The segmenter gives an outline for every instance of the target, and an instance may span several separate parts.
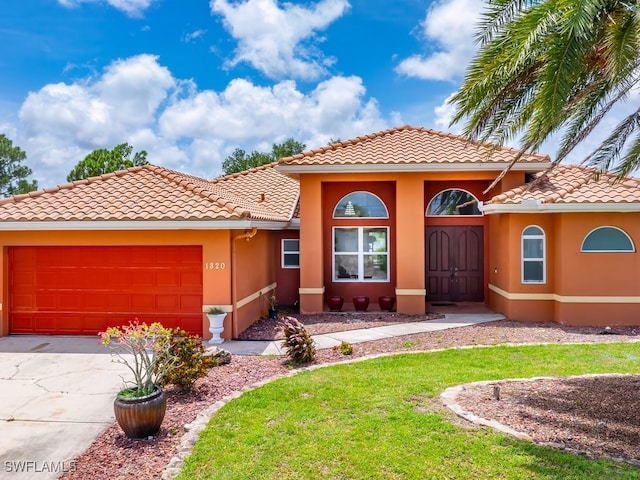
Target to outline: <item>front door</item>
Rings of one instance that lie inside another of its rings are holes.
[[[427,267],[426,275],[427,299],[432,302],[480,302],[484,300],[483,263],[483,226],[428,226],[425,230]]]

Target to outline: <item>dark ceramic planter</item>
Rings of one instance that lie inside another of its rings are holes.
[[[393,309],[395,302],[395,297],[391,296],[380,296],[378,299],[379,306],[382,311],[390,311]]]
[[[327,298],[327,303],[330,311],[335,311],[337,312],[341,311],[344,302],[344,298],[340,296],[331,296]]]
[[[146,438],[154,435],[158,433],[165,415],[167,401],[165,392],[159,387],[152,393],[142,397],[123,397],[118,395],[114,402],[114,411],[117,422],[128,438]]]
[[[354,307],[356,311],[366,311],[368,307],[369,303],[369,297],[367,296],[355,296],[354,295],[353,300]]]
[[[277,319],[278,317],[278,312],[277,308],[269,308],[268,311],[269,318],[273,319]]]

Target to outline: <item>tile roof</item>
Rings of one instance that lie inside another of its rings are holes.
[[[272,212],[280,218],[289,219],[296,212],[299,194],[299,182],[276,171],[274,167],[278,164],[274,162],[260,167],[254,168],[238,173],[212,180],[211,184],[244,199],[248,202],[258,205]]]
[[[509,148],[497,148],[493,146],[470,141],[460,136],[424,128],[409,126],[403,126],[325,146],[321,148],[282,159],[278,162],[283,171],[290,170],[285,167],[304,166],[334,166],[381,165],[401,167],[412,165],[446,166],[465,165],[495,165],[497,169],[501,169],[503,164],[510,162],[520,151]],[[547,155],[527,154],[521,158],[518,165],[525,165],[537,170],[544,168],[551,162]]]
[[[539,180],[531,185],[524,185],[495,196],[487,204],[515,205],[527,200],[534,200],[544,204],[613,204],[636,203],[640,202],[640,179],[629,177],[619,180],[613,175],[604,173],[598,176],[596,170],[587,167],[575,165],[559,165],[549,172],[539,172],[535,177]]]
[[[288,217],[257,202],[224,190],[215,184],[202,179],[152,165],[146,165],[86,179],[63,185],[0,200],[0,221],[86,221],[189,220],[220,220],[251,219],[272,221],[288,220]]]

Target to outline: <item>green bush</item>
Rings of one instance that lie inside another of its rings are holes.
[[[282,345],[287,350],[287,355],[293,364],[300,364],[310,362],[314,360],[316,352],[315,343],[306,330],[303,324],[293,317],[288,316],[283,319],[281,324],[285,338]]]
[[[206,375],[208,371],[216,362],[209,357],[205,355],[205,349],[199,337],[189,334],[185,331],[179,328],[171,329],[172,340],[167,351],[162,353],[162,357],[159,360],[159,367],[162,372],[161,381],[161,385],[172,384],[184,391],[191,391],[196,380]]]
[[[338,350],[344,355],[352,355],[353,351],[353,347],[350,343],[343,340],[340,344],[333,347],[334,350]]]

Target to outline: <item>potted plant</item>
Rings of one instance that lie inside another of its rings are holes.
[[[268,310],[269,318],[276,319],[278,318],[278,302],[275,293],[273,293],[269,298],[269,308]]]
[[[166,355],[171,343],[171,330],[156,322],[149,325],[138,322],[137,318],[127,326],[111,327],[99,334],[101,343],[110,348],[116,362],[124,364],[133,374],[133,381],[124,380],[124,385],[114,401],[114,411],[117,422],[129,438],[146,438],[154,435],[159,431],[166,412],[166,396],[160,384],[164,372],[159,359]]]
[[[211,345],[218,345],[223,343],[224,339],[220,335],[224,329],[224,321],[227,314],[224,310],[219,307],[212,307],[208,309],[206,314],[209,322],[209,330],[212,334],[212,338],[207,342]]]

